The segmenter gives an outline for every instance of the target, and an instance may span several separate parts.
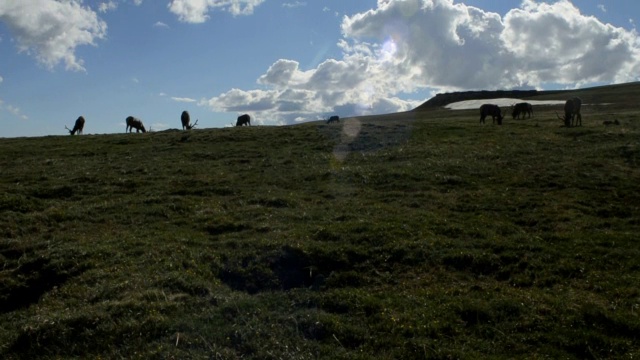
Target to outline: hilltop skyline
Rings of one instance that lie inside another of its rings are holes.
[[[440,0],[386,0],[372,1],[180,0],[166,1],[132,0],[91,1],[67,0],[0,0],[0,137],[64,135],[79,115],[86,117],[85,134],[124,132],[126,116],[140,117],[154,131],[180,127],[180,113],[187,109],[200,128],[231,126],[238,114],[251,113],[252,124],[281,125],[321,119],[337,113],[342,117],[396,112],[413,109],[439,92],[506,89],[565,89],[640,80],[640,40],[636,28],[640,5],[631,0],[608,3],[583,0],[546,2],[526,0],[512,5],[486,0],[464,1]]]

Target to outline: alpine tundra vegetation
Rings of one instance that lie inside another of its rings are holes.
[[[484,358],[625,359],[640,358],[640,246],[640,190],[640,86],[636,83],[536,96],[529,100],[560,100],[575,96],[582,98],[583,127],[563,127],[554,116],[564,105],[537,105],[535,121],[504,121],[502,126],[478,126],[477,110],[448,110],[439,106],[380,116],[342,118],[336,125],[320,121],[281,127],[260,126],[154,132],[132,136],[124,134],[14,138],[0,140],[0,359],[124,358],[193,359],[473,359]],[[615,118],[619,126],[605,126],[602,122]]]

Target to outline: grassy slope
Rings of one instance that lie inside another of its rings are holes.
[[[504,126],[479,125],[477,111],[427,111],[347,120],[332,126],[316,123],[287,127],[253,127],[142,134],[0,139],[0,357],[9,359],[96,356],[107,358],[287,358],[402,359],[489,358],[628,358],[640,356],[640,249],[638,243],[640,205],[640,112],[632,106],[616,104],[583,108],[584,127],[560,128],[552,107],[539,107],[533,120],[505,122]],[[616,117],[622,125],[606,127],[601,122]]]

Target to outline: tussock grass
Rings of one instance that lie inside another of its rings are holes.
[[[103,357],[108,358],[315,359],[576,358],[631,358],[640,356],[639,209],[640,112],[626,103],[583,108],[583,127],[561,128],[553,107],[537,108],[533,119],[511,121],[508,117],[503,126],[479,125],[477,111],[428,111],[347,119],[338,124],[310,123],[288,127],[252,127],[114,135],[0,139],[0,339],[0,355],[6,359]],[[614,117],[622,124],[606,127],[601,123]]]

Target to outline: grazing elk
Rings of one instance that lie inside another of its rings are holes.
[[[565,102],[564,111],[564,118],[562,118],[556,113],[557,117],[562,121],[566,127],[577,126],[579,121],[581,127],[582,125],[582,120],[580,112],[582,101],[579,97],[575,97],[570,99]]]
[[[188,112],[187,111],[183,111],[181,115],[181,121],[183,130],[190,130],[196,126],[198,121],[198,120],[193,124],[190,123],[190,116]]]
[[[493,123],[495,123],[497,118],[497,121],[498,125],[502,125],[503,116],[501,115],[501,111],[499,107],[499,106],[492,104],[483,104],[480,108],[481,115],[480,122],[481,123],[485,123],[485,120],[486,116],[492,116]]]
[[[245,125],[249,126],[251,125],[250,121],[251,119],[249,115],[247,114],[242,114],[244,115],[240,115],[237,119],[236,126],[241,126]]]
[[[335,115],[333,116],[332,116],[328,119],[326,123],[329,124],[334,122],[338,122],[338,124],[340,120],[339,116]]]
[[[70,135],[78,134],[82,134],[83,133],[83,129],[85,122],[84,116],[80,116],[75,122],[73,129],[69,129],[65,124],[65,129],[69,131]]]
[[[140,130],[141,131],[145,134],[146,130],[141,120],[138,119],[132,116],[128,116],[126,119],[126,123],[127,127],[126,128],[126,133],[128,130],[129,134],[135,128],[137,134]]]
[[[533,108],[531,104],[526,102],[521,102],[523,103],[518,103],[513,106],[512,118],[515,119],[519,119],[521,114],[522,114],[522,118],[525,119],[527,114],[528,114],[530,119],[533,113]]]

